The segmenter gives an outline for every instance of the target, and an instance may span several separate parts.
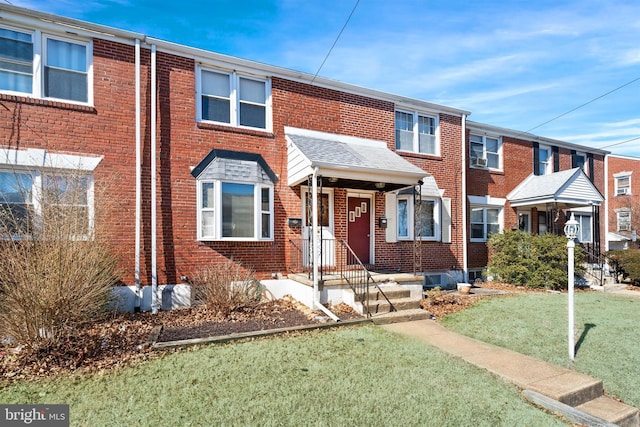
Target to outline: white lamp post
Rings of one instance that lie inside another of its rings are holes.
[[[579,225],[575,218],[574,214],[572,213],[569,221],[567,221],[564,228],[564,232],[568,240],[567,244],[568,252],[568,345],[569,357],[573,362],[575,355],[575,345],[574,341],[575,337],[574,324],[574,254],[575,242],[574,240],[578,234],[579,229]]]

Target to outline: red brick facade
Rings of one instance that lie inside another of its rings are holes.
[[[302,217],[301,186],[290,187],[287,182],[287,145],[285,126],[383,141],[395,152],[395,105],[390,96],[376,98],[376,93],[342,85],[331,88],[328,82],[323,85],[304,83],[255,67],[271,79],[272,132],[197,122],[196,72],[199,62],[190,54],[159,49],[156,55],[157,79],[156,89],[151,87],[151,50],[145,45],[141,48],[142,212],[141,274],[143,284],[151,284],[151,149],[152,133],[156,137],[157,239],[158,284],[180,283],[182,276],[190,276],[198,266],[231,258],[253,268],[260,277],[269,277],[274,273],[288,273],[292,265],[291,240],[301,239],[301,227],[289,225],[288,219]],[[4,147],[13,149],[42,148],[54,152],[104,157],[94,174],[96,188],[106,188],[115,204],[108,220],[111,241],[121,260],[122,282],[130,285],[134,282],[135,236],[136,141],[135,48],[132,40],[116,41],[93,38],[93,106],[44,100],[1,93],[0,131]],[[452,109],[424,103],[423,108],[439,118],[440,156],[400,153],[404,159],[433,175],[444,197],[451,200],[451,242],[425,241],[420,244],[421,272],[465,269],[464,250],[468,243],[468,268],[483,268],[488,261],[485,243],[469,243],[469,209],[464,213],[463,202],[467,195],[504,197],[533,171],[532,142],[507,136],[502,139],[503,171],[466,168],[466,194],[463,194],[463,154],[469,160],[469,131],[463,131],[463,112]],[[260,154],[279,179],[274,190],[274,235],[272,241],[197,241],[197,182],[190,172],[213,148]],[[414,243],[410,241],[387,242],[384,230],[376,225],[374,240],[376,268],[412,272],[414,267]],[[347,238],[347,197],[350,189],[337,188],[333,191],[335,238]],[[594,181],[600,192],[604,190],[604,158],[596,155],[594,159]],[[370,193],[374,203],[376,220],[386,213],[384,192]],[[506,203],[504,211],[504,228],[517,223],[517,213]],[[560,147],[560,169],[571,168],[570,150]],[[157,126],[153,130],[151,122],[152,89],[157,93]],[[467,144],[462,153],[463,134]]]
[[[608,200],[608,230],[632,240],[632,231],[637,230],[640,225],[640,218],[637,217],[638,208],[640,205],[640,192],[638,183],[640,179],[640,158],[611,155],[607,157],[608,173],[607,198]],[[630,229],[619,228],[617,215],[620,210],[630,211]],[[629,176],[629,185],[628,190],[624,193],[617,191],[616,178],[625,176]],[[628,240],[627,245],[632,243]]]

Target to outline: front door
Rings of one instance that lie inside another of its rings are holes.
[[[370,263],[371,231],[371,215],[370,208],[371,200],[368,198],[354,197],[348,197],[348,233],[347,238],[348,244],[362,263],[366,264]]]

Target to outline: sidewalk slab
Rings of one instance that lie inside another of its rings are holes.
[[[614,423],[626,426],[640,426],[637,409],[621,402],[617,402],[605,396],[602,381],[564,367],[557,366],[523,354],[479,341],[449,330],[432,320],[419,320],[386,325],[382,327],[393,332],[417,338],[442,350],[489,371],[533,395],[539,395],[550,402],[555,402],[554,408],[573,408],[563,413],[568,417],[577,416],[589,425],[610,425]]]

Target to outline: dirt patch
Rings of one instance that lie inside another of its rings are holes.
[[[159,341],[166,341],[215,336],[315,324],[327,321],[326,314],[312,310],[290,298],[284,298],[279,300],[263,302],[250,310],[241,310],[224,317],[202,307],[161,312],[154,315],[147,313],[119,313],[103,319],[54,345],[46,343],[36,349],[19,346],[5,338],[0,346],[0,384],[21,380],[29,380],[76,372],[97,372],[129,365],[135,362],[158,356],[158,352],[152,351],[148,339],[154,326],[162,325]],[[346,304],[341,304],[331,310],[344,320],[362,317]]]

